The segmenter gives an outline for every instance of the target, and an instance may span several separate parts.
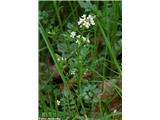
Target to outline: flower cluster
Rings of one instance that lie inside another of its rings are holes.
[[[72,31],[74,32],[71,32],[70,37],[73,38],[76,36],[76,32]]]
[[[90,40],[87,38],[83,36],[79,35],[78,34],[76,42],[79,46],[81,43],[90,43]]]
[[[87,17],[85,13],[84,15],[82,15],[79,19],[78,24],[80,27],[80,28],[84,27],[88,29],[91,25],[95,25],[94,18],[95,20],[95,16],[89,15]]]
[[[90,40],[87,38],[81,35],[77,35],[76,37],[76,32],[72,31],[74,32],[71,32],[70,37],[74,39],[75,38],[76,39],[76,43],[79,45],[82,43],[90,43]]]
[[[58,99],[57,101],[57,105],[59,106],[60,105],[60,101]]]
[[[59,56],[57,56],[57,60],[60,62],[61,61],[65,62],[67,59],[63,57]]]

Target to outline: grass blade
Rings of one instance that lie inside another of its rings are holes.
[[[48,37],[41,24],[42,23],[39,23],[40,25],[39,29],[42,36],[44,40],[51,55],[51,56],[53,59],[57,68],[60,75],[66,88],[67,88],[67,82],[64,75],[62,69],[61,71],[60,65],[59,65],[57,60],[56,57],[55,53],[52,47],[50,41],[49,43]]]
[[[111,46],[110,42],[107,38],[102,26],[98,20],[98,25],[103,36],[105,40],[106,47],[108,48],[110,55],[114,62],[117,68],[120,73],[120,76],[122,72],[118,62],[116,58],[115,54]]]

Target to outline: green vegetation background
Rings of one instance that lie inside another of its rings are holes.
[[[39,1],[39,118],[60,118],[64,120],[121,120],[122,104],[121,105],[122,93],[121,85],[122,73],[122,47],[121,43],[122,35],[122,6],[121,1],[95,1],[89,2],[79,1]],[[84,49],[83,45],[80,49],[80,54],[77,56],[82,56],[82,66],[78,62],[76,65],[76,60],[79,59],[75,55],[71,55],[72,51],[77,48],[70,42],[68,42],[70,32],[73,31],[81,32],[77,24],[79,17],[84,14],[93,14],[97,16],[95,21],[96,25],[87,31],[89,35],[91,41],[90,45],[88,49]],[[67,61],[63,63],[59,63],[57,60],[57,56],[63,57],[67,58]],[[74,76],[70,74],[70,69],[77,68],[78,72]],[[60,101],[60,105],[57,104],[57,100]],[[83,77],[85,73],[87,76]]]

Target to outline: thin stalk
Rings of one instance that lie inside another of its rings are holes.
[[[58,19],[58,21],[60,25],[60,29],[63,31],[62,27],[62,23],[59,12],[56,1],[53,1],[53,4],[55,9],[56,15]]]
[[[57,101],[57,97],[55,97],[55,104],[56,112],[56,116],[57,118],[59,114],[58,113],[58,108]]]
[[[99,45],[97,38],[96,39],[97,33],[96,35],[97,32],[95,28],[94,30],[94,42],[93,40],[94,44],[93,42],[94,46],[92,53],[91,51],[92,59],[93,61],[97,59],[98,53],[98,43]]]
[[[100,111],[100,115],[103,116],[102,105],[101,104],[101,100],[99,100]]]
[[[69,1],[69,5],[71,9],[72,13],[74,13],[74,10],[71,2],[73,1]],[[73,15],[74,21],[76,21],[76,19],[75,15]]]
[[[49,97],[50,106],[52,115],[53,117],[54,110],[53,103],[51,97],[49,96]]]
[[[86,111],[84,105],[82,101],[82,97],[80,95],[79,101],[80,99],[80,103],[85,114],[84,114],[87,118]]]
[[[104,80],[107,80],[107,78],[102,75],[95,70],[90,67],[91,70]]]
[[[79,95],[81,92],[81,85],[82,73],[82,62],[81,64],[82,60],[80,63],[79,73],[78,82]]]
[[[75,11],[75,16],[80,16],[78,14],[78,10]],[[79,6],[79,4],[78,6],[76,2],[73,2],[75,7],[77,5],[77,9]]]
[[[104,64],[103,69],[103,76],[107,75],[106,74],[106,69],[105,64],[106,66],[105,62],[106,64],[105,60],[107,55],[104,51],[104,58],[105,58],[102,63]],[[107,49],[106,47],[105,49]]]
[[[107,65],[103,63],[104,68],[105,67],[112,72],[118,75],[119,75],[121,74],[115,71],[111,68],[107,66]]]
[[[105,117],[103,117],[107,119],[110,118],[114,116],[121,116],[122,114],[122,112],[115,112],[117,113],[112,113]]]
[[[85,108],[83,103],[81,93],[82,93],[81,89],[82,91],[81,86],[82,76],[83,72],[83,68],[81,67],[83,67],[83,63],[81,62],[83,62],[80,57],[80,51],[78,48],[78,54],[77,59],[80,65],[79,66],[78,82],[78,92],[80,96],[79,95],[79,99],[80,105],[81,105],[84,112],[85,113],[84,116],[87,117]]]
[[[69,18],[73,15],[75,16],[74,13],[76,10],[77,12],[78,4],[71,13],[70,13],[62,24],[62,27],[66,24]]]
[[[63,104],[62,104],[64,109],[63,109],[66,114],[67,112],[67,110],[65,105]],[[65,99],[64,95],[63,94],[63,99]]]
[[[67,98],[67,103],[69,110],[69,111],[71,115],[71,110],[69,102],[69,100],[68,96],[66,96]]]

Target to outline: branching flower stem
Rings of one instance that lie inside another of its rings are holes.
[[[85,108],[83,103],[81,94],[82,92],[81,88],[81,84],[83,72],[83,62],[82,64],[83,60],[82,62],[80,55],[80,51],[78,49],[78,54],[77,58],[79,63],[79,68],[78,81],[78,87],[79,99],[80,105],[81,105],[86,117],[87,117]]]

